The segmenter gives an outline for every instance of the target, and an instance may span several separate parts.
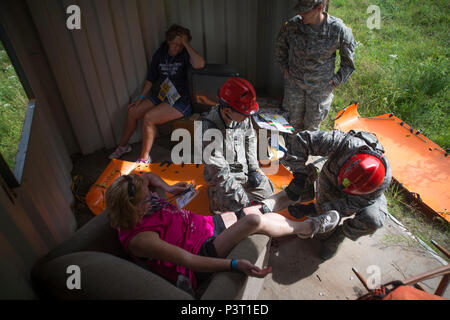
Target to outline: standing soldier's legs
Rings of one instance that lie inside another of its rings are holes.
[[[326,91],[328,92],[313,92],[306,96],[306,108],[304,118],[304,130],[315,131],[319,131],[321,122],[325,119],[329,112],[331,106],[332,100],[334,96],[333,93]]]
[[[286,81],[282,109],[288,113],[288,119],[289,123],[293,126],[296,132],[303,131],[304,129],[304,120],[306,108],[306,92],[297,85],[293,79],[290,83],[287,79]]]
[[[295,132],[291,134],[287,134],[286,139],[286,146],[288,150],[288,154],[282,163],[289,167],[292,172],[298,167],[296,166],[303,165],[298,162],[296,156],[292,155],[290,151],[294,142],[295,138],[295,134],[299,132],[304,130],[304,123],[306,96],[306,92],[300,88],[300,86],[296,84],[294,80],[291,81],[285,80],[285,89],[283,102],[282,109],[288,113],[288,122],[295,128]]]

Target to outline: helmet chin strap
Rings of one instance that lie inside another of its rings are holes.
[[[233,120],[226,112],[225,115],[230,121],[234,121]]]
[[[238,121],[234,126],[229,127],[226,123],[222,117],[222,112],[219,113],[225,127],[225,128],[230,129],[234,129],[239,125]],[[225,112],[223,112],[226,118],[230,120],[232,124],[234,122],[236,122]],[[220,108],[223,110],[222,108],[224,108],[227,106],[222,106],[221,104]]]

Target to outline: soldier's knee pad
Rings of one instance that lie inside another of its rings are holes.
[[[371,230],[376,230],[383,227],[384,225],[384,213],[380,212],[368,212],[363,215],[360,215],[360,216],[356,218],[359,220],[360,224],[364,226],[366,229]]]
[[[383,212],[375,213],[368,212],[370,213],[359,212],[354,218],[350,219],[346,219],[343,224],[343,231],[346,236],[352,240],[357,240],[360,236],[371,235],[379,229],[383,227],[384,223]]]
[[[357,218],[363,223],[367,226],[367,228],[376,230],[383,227],[386,216],[386,213],[381,210],[380,211],[380,207],[379,203],[376,203],[376,204],[368,207],[364,209],[360,212],[357,214]]]

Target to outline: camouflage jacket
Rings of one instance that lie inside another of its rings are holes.
[[[348,133],[336,130],[330,132],[320,131],[313,132],[309,131],[305,131],[298,133],[291,151],[293,155],[297,156],[300,162],[304,166],[298,166],[296,171],[302,173],[306,173],[306,168],[304,164],[307,160],[309,155],[326,156],[328,159],[324,165],[319,177],[318,195],[316,201],[316,205],[322,211],[335,210],[346,215],[352,214],[374,203],[383,193],[390,183],[392,178],[391,169],[385,156],[384,159],[387,167],[384,181],[380,187],[375,191],[366,195],[351,195],[344,192],[339,189],[337,181],[338,174],[341,167],[347,159],[359,152],[365,150],[376,152],[380,155],[384,154],[384,149],[375,136],[367,132],[352,130]]]
[[[302,23],[302,18],[298,15],[286,22],[284,24],[279,33],[275,47],[275,59],[283,71],[288,69],[290,77],[298,83],[304,89],[324,89],[332,79],[336,87],[348,79],[355,69],[354,56],[354,52],[356,45],[351,29],[345,26],[341,19],[331,16],[325,13],[327,19],[316,29]],[[334,75],[336,55],[336,50],[339,50],[341,59],[339,71]]]
[[[235,189],[245,194],[245,192],[240,183],[236,183],[233,174],[240,174],[246,176],[249,170],[258,170],[259,167],[257,157],[257,138],[250,118],[247,119],[240,123],[232,122],[228,129],[220,114],[220,109],[216,106],[209,112],[202,117],[203,142],[204,177],[206,182],[211,186],[221,187],[228,191]],[[206,132],[210,129],[217,129],[221,132],[223,139],[223,144],[214,138],[214,142],[211,142],[211,136]],[[213,146],[215,147],[213,152],[210,152]]]

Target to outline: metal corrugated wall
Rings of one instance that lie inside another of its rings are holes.
[[[28,5],[55,78],[80,149],[83,154],[88,154],[102,148],[110,148],[116,145],[121,136],[126,114],[126,106],[141,90],[152,55],[164,39],[164,32],[170,24],[177,23],[190,28],[193,36],[192,46],[206,58],[207,63],[222,63],[234,66],[262,92],[275,96],[282,94],[282,79],[278,68],[272,60],[275,39],[283,21],[293,15],[294,0],[275,1],[271,0],[97,0],[47,0],[39,1],[27,0]],[[66,25],[66,8],[74,3],[81,8],[81,30],[67,30]],[[141,137],[139,132],[132,138],[133,143]]]
[[[22,0],[17,1],[0,1],[0,21],[12,45],[31,88],[36,102],[25,164],[20,187],[8,192],[5,184],[0,177],[0,255],[0,298],[19,299],[35,297],[30,282],[30,269],[37,259],[73,234],[76,228],[76,223],[71,207],[73,200],[71,189],[71,175],[72,163],[69,154],[77,150],[76,141],[71,129],[72,125],[65,112],[59,91],[50,69],[38,35],[30,15],[28,5]]]
[[[195,36],[192,42],[193,46],[199,50],[209,63],[222,63],[231,65],[239,69],[242,75],[254,84],[258,91],[265,92],[270,95],[275,96],[282,94],[282,78],[278,67],[274,64],[273,55],[275,40],[283,22],[295,14],[293,8],[297,1],[293,0],[200,0],[193,1],[179,0],[166,0],[167,18],[169,23],[178,23],[188,26]]]

